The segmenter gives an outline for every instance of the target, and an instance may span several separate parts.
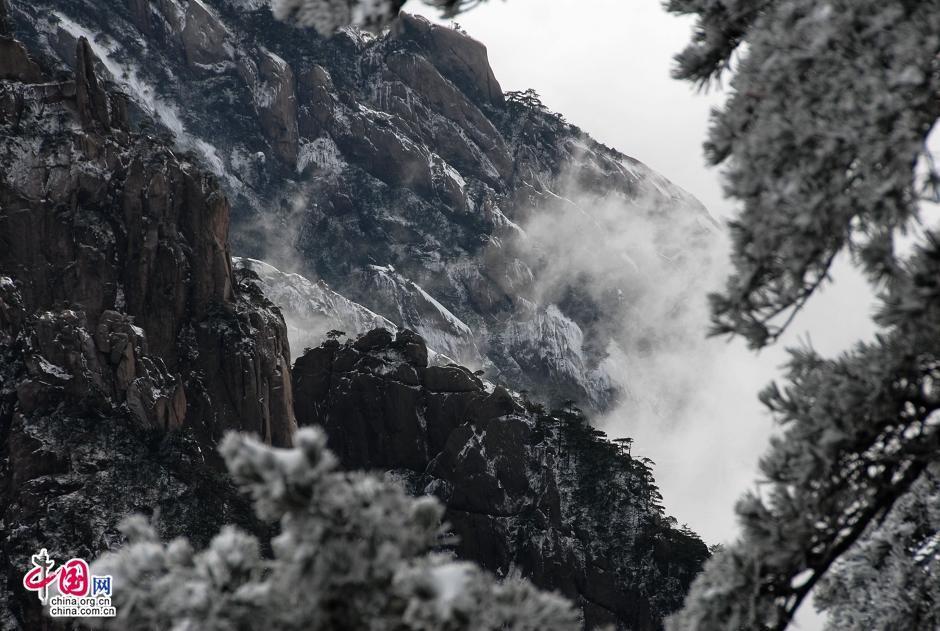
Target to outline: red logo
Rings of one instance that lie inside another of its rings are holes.
[[[88,596],[90,584],[89,566],[83,559],[73,558],[55,570],[52,569],[55,563],[48,554],[46,549],[42,549],[39,554],[33,556],[31,560],[34,567],[23,577],[23,586],[30,591],[38,592],[40,601],[45,605],[48,598],[48,586],[58,579],[58,590],[63,595],[82,597]]]
[[[59,571],[59,589],[62,594],[83,597],[87,595],[89,590],[89,566],[83,559],[70,559]]]

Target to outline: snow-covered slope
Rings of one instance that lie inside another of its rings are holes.
[[[284,318],[291,347],[296,355],[300,355],[308,348],[317,346],[330,336],[353,339],[377,328],[383,328],[394,333],[402,327],[332,290],[324,280],[313,282],[300,274],[283,272],[268,263],[251,258],[233,257],[233,265],[236,270],[249,270],[257,279],[249,275],[245,280],[257,284],[266,297],[278,307]],[[393,304],[406,306],[415,310],[416,315],[408,320],[421,323],[413,328],[428,341],[429,362],[433,365],[448,365],[463,357],[467,365],[478,366],[484,359],[473,346],[473,336],[470,329],[417,286],[386,268],[376,268],[377,279],[396,299]],[[425,313],[430,315],[427,319],[422,319]]]
[[[391,321],[348,299],[334,291],[322,280],[315,283],[298,274],[282,272],[268,263],[249,258],[233,257],[233,266],[237,269],[246,269],[256,274],[266,297],[280,309],[285,319],[291,348],[299,355],[305,348],[318,346],[327,337],[327,333],[336,330],[353,337],[360,335],[374,328],[383,327],[393,331],[398,329]]]

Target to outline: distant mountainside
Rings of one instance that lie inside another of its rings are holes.
[[[76,37],[86,36],[111,81],[158,121],[168,140],[193,153],[216,174],[232,203],[234,252],[329,285],[334,292],[399,325],[421,332],[436,350],[487,372],[488,376],[555,401],[574,399],[590,409],[606,409],[625,388],[605,360],[612,353],[644,352],[661,332],[639,324],[646,311],[637,283],[624,278],[600,288],[588,288],[580,270],[552,267],[568,235],[551,233],[551,224],[570,231],[572,218],[581,218],[575,232],[605,234],[596,209],[618,204],[617,213],[643,222],[643,241],[653,243],[652,264],[693,278],[712,242],[713,222],[697,200],[632,158],[603,146],[543,107],[532,93],[504,95],[489,65],[485,47],[462,33],[404,14],[390,33],[380,38],[348,29],[331,38],[274,21],[265,3],[255,0],[132,0],[117,4],[100,0],[12,1],[18,34],[58,68],[72,66]],[[641,275],[653,272],[627,256],[622,264]]]
[[[576,600],[589,626],[606,623],[642,631],[661,628],[662,616],[676,609],[709,551],[695,534],[664,514],[648,463],[605,440],[573,403],[544,407],[538,400],[571,399],[601,410],[622,393],[607,367],[612,344],[623,354],[653,352],[668,336],[654,334],[678,308],[712,237],[712,221],[696,201],[644,166],[591,140],[526,94],[502,95],[480,45],[461,33],[406,16],[391,34],[377,39],[348,30],[328,40],[275,23],[261,3],[159,0],[24,2],[0,3],[0,561],[0,629],[61,629],[42,615],[35,597],[21,588],[22,570],[41,546],[58,558],[92,557],[122,541],[116,525],[129,511],[155,513],[162,537],[184,534],[200,544],[226,522],[270,535],[221,471],[214,447],[225,430],[251,431],[274,445],[289,444],[296,424],[322,424],[344,466],[385,469],[415,493],[434,493],[446,504],[460,554],[506,577],[521,573]],[[571,240],[571,216],[586,230],[603,229],[635,212],[641,246],[615,260],[633,275],[615,275],[599,286],[580,268],[570,274],[557,241]],[[640,284],[676,272],[679,288],[656,309]]]

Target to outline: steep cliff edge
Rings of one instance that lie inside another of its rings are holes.
[[[0,594],[0,627],[42,629],[52,624],[42,617],[35,597],[21,588],[22,572],[38,549],[45,546],[56,558],[91,557],[121,540],[115,525],[129,512],[159,512],[159,526],[166,536],[185,534],[203,540],[229,521],[258,530],[247,504],[213,465],[215,440],[227,429],[251,430],[273,444],[289,445],[294,428],[287,334],[278,310],[231,268],[228,240],[229,205],[212,177],[155,138],[131,129],[126,97],[107,88],[95,73],[96,59],[86,39],[76,42],[76,73],[54,76],[7,32],[0,32],[0,215],[0,561],[4,569]]]
[[[433,493],[447,505],[446,518],[458,540],[456,554],[476,561],[502,577],[520,573],[541,587],[559,590],[583,608],[587,628],[610,623],[636,631],[660,629],[663,617],[679,608],[691,581],[709,554],[699,537],[664,514],[648,465],[603,438],[576,409],[548,411],[500,387],[485,383],[468,369],[455,365],[429,367],[427,346],[418,335],[403,329],[394,336],[385,329],[376,329],[352,342],[329,341],[298,358],[293,375],[298,424],[321,424],[327,431],[329,444],[346,468],[388,470],[415,493]]]
[[[636,160],[598,143],[548,110],[532,94],[503,94],[483,45],[465,34],[404,13],[388,34],[374,36],[347,29],[330,38],[274,21],[266,3],[237,0],[138,0],[115,3],[99,0],[13,0],[12,15],[20,32],[52,65],[71,67],[76,37],[87,36],[108,73],[180,147],[194,151],[214,171],[233,204],[234,252],[328,284],[335,292],[400,326],[422,332],[433,348],[515,387],[560,400],[572,398],[593,409],[604,409],[629,388],[604,361],[612,354],[636,355],[654,344],[670,344],[669,335],[644,322],[644,279],[660,274],[687,281],[665,300],[681,309],[684,287],[694,286],[713,242],[709,215],[693,197]],[[569,229],[586,235],[598,226],[597,209],[610,209],[625,222],[636,222],[623,266],[629,272],[596,289],[575,265],[559,271],[551,266],[559,247],[531,224],[583,222]],[[636,255],[650,242],[656,251],[644,260]]]

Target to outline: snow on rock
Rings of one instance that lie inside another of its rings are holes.
[[[401,329],[395,323],[331,289],[327,283],[321,280],[314,282],[299,274],[282,272],[271,264],[255,259],[233,256],[233,268],[248,270],[257,275],[259,284],[266,297],[279,308],[285,320],[291,348],[299,355],[304,349],[321,344],[330,331],[341,331],[349,338],[354,338],[376,328],[383,328],[393,333]],[[455,363],[453,355],[429,345],[427,350],[429,366],[443,366]],[[434,339],[447,340],[445,335],[436,333],[433,327],[422,327],[431,332]],[[478,362],[483,360],[477,356]]]
[[[337,174],[342,171],[346,164],[339,149],[333,140],[329,136],[316,138],[312,141],[306,141],[301,145],[297,162],[297,172],[302,174],[307,167],[312,166],[322,173]]]
[[[528,310],[528,318],[520,314],[506,324],[505,328],[494,336],[492,344],[500,350],[494,355],[512,360],[503,364],[506,379],[512,380],[513,372],[529,373],[544,370],[548,379],[556,381],[559,386],[567,382],[578,383],[584,391],[596,397],[580,403],[602,408],[608,402],[605,398],[613,396],[617,387],[603,367],[591,366],[584,347],[584,333],[575,321],[565,315],[557,305],[549,304],[545,309],[532,305]],[[564,396],[564,390],[559,388],[558,393]]]
[[[189,133],[181,119],[179,109],[173,104],[160,97],[155,87],[143,77],[137,65],[128,56],[124,55],[120,44],[105,37],[97,37],[95,32],[79,24],[59,11],[54,11],[50,14],[58,21],[57,25],[76,39],[83,37],[87,39],[92,50],[116,82],[149,113],[154,116],[173,133],[181,148],[199,153],[215,175],[223,176],[225,171],[224,164],[215,146]]]
[[[369,282],[372,289],[383,297],[385,304],[398,312],[390,314],[402,325],[419,333],[428,343],[430,347],[459,361],[473,365],[480,365],[482,357],[476,346],[475,336],[471,328],[415,282],[405,277],[392,266],[369,265]]]
[[[256,259],[233,257],[233,266],[237,269],[247,269],[257,274],[266,297],[277,305],[285,319],[291,348],[298,353],[305,348],[319,345],[326,337],[327,332],[334,330],[344,331],[347,335],[356,336],[375,328],[381,327],[393,331],[397,330],[396,324],[383,317],[333,291],[324,281],[313,282],[298,274],[282,272],[268,263]]]

